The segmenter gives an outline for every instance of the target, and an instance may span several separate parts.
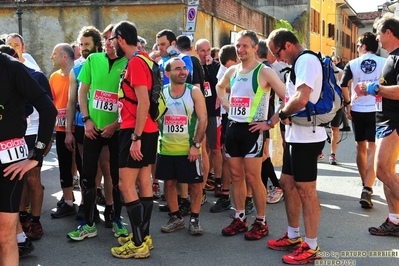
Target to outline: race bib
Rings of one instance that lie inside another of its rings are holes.
[[[209,82],[205,82],[204,85],[204,96],[207,97],[211,97],[212,95],[211,87]]]
[[[375,96],[375,100],[376,110],[378,111],[382,111],[382,96],[378,95]]]
[[[163,133],[170,133],[183,134],[187,134],[188,132],[188,117],[183,115],[179,116],[180,115],[165,115],[164,118],[164,122]]]
[[[230,102],[229,115],[232,116],[236,116],[247,117],[250,113],[250,104],[251,106],[250,98],[248,97],[231,97]]]
[[[7,140],[0,142],[0,160],[2,164],[5,164],[15,162],[24,159],[28,158],[28,154],[29,154],[28,148],[24,138],[14,138],[16,139]]]
[[[67,112],[66,108],[64,109],[58,109],[58,113],[56,119],[56,125],[60,127],[65,127],[66,125],[66,110]]]
[[[94,94],[93,104],[93,108],[99,110],[115,113],[118,111],[118,94],[116,93],[109,92],[98,90],[96,90]]]

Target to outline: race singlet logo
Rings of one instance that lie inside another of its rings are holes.
[[[163,133],[167,133],[186,134],[188,133],[188,117],[183,115],[179,116],[180,115],[165,115],[164,118],[164,122]]]
[[[2,164],[10,163],[25,159],[28,157],[29,152],[24,138],[14,138],[16,139],[7,140],[0,142],[0,160]]]
[[[251,106],[250,98],[248,97],[231,97],[230,102],[229,115],[232,116],[238,116],[245,117],[249,115],[250,111],[250,104]]]
[[[66,108],[62,109],[58,109],[58,113],[56,119],[56,125],[59,127],[65,127],[66,125],[66,110],[67,112]]]
[[[116,93],[109,92],[98,90],[96,90],[94,94],[93,104],[93,108],[99,110],[115,113],[118,111],[118,94]]]

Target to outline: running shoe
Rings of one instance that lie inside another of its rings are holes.
[[[131,241],[133,237],[133,233],[131,233],[126,237],[124,237],[122,236],[118,238],[118,242],[121,246],[122,245],[126,244],[126,242]],[[150,235],[146,235],[148,236],[144,237],[144,241],[150,250],[152,250],[154,248],[151,236]]]
[[[153,193],[153,198],[156,199],[160,199],[161,197],[161,192],[160,187],[158,183],[153,183],[152,187]]]
[[[170,210],[168,205],[167,204],[165,205],[160,205],[159,207],[159,211],[164,212],[169,212]]]
[[[253,211],[254,213],[255,208],[254,206],[253,199],[252,197],[246,197],[245,204],[245,215],[248,215],[252,213]]]
[[[114,232],[114,236],[117,237],[123,236],[126,237],[128,236],[128,231],[120,218],[115,218],[113,222],[112,223],[112,231]]]
[[[51,217],[54,218],[61,218],[67,216],[74,215],[76,214],[76,210],[74,204],[73,206],[69,206],[67,203],[63,203],[60,208],[58,208],[56,212],[51,213]]]
[[[300,265],[310,263],[314,263],[315,260],[323,259],[317,254],[320,250],[319,246],[317,246],[316,250],[311,249],[307,243],[303,242],[301,247],[296,250],[292,253],[287,255],[284,255],[282,258],[283,262],[294,265]]]
[[[169,221],[164,225],[161,227],[161,231],[166,233],[170,233],[176,231],[176,230],[184,228],[184,218],[179,218],[175,215],[169,215],[170,217]]]
[[[144,241],[140,246],[136,247],[133,241],[127,241],[123,246],[110,248],[112,249],[111,250],[112,255],[118,258],[148,258],[150,255],[149,249],[145,243]]]
[[[232,236],[237,234],[238,233],[248,232],[248,226],[247,219],[246,217],[242,222],[240,218],[234,218],[231,224],[222,230],[222,234],[225,236]]]
[[[376,227],[371,227],[368,229],[370,234],[374,235],[383,236],[399,236],[399,225],[397,225],[393,223],[387,218],[385,222],[380,226],[378,228]]]
[[[203,233],[202,227],[201,226],[199,222],[199,219],[197,218],[192,217],[190,220],[189,227],[189,231],[191,235],[202,235]]]
[[[329,157],[329,164],[332,165],[337,165],[338,164],[336,159],[335,154],[331,154]]]
[[[318,156],[317,160],[320,161],[324,160],[325,158],[324,154],[321,152]]]
[[[32,240],[40,240],[43,235],[43,231],[42,226],[40,222],[30,222],[30,226],[29,230],[26,234],[27,237]]]
[[[97,236],[97,232],[96,225],[94,222],[92,226],[90,226],[85,222],[81,224],[80,224],[75,231],[72,231],[67,234],[67,237],[72,240],[79,241],[84,240],[87,236],[87,238],[91,238]]]
[[[266,222],[265,221],[265,225],[262,224],[262,222],[255,220],[253,224],[251,225],[251,229],[247,232],[245,234],[245,239],[248,240],[258,240],[268,235],[268,226]]]
[[[359,203],[360,203],[362,208],[372,208],[373,206],[373,204],[371,200],[371,196],[372,192],[367,190],[368,189],[363,189],[362,192],[361,197]]]
[[[267,203],[272,204],[277,203],[282,199],[283,195],[283,190],[279,187],[272,187],[269,191],[267,199]]]
[[[287,250],[295,250],[301,247],[303,241],[301,237],[293,238],[295,239],[290,239],[287,232],[286,231],[284,235],[282,238],[275,240],[268,240],[267,242],[267,246],[272,249],[275,250],[282,250],[280,251]]]
[[[231,209],[232,205],[231,204],[230,198],[220,197],[215,204],[210,208],[210,212],[215,213],[216,213]]]
[[[29,238],[26,238],[24,242],[18,243],[18,245],[19,257],[23,257],[29,254],[34,250],[34,246],[33,245]]]

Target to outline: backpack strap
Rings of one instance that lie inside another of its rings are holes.
[[[299,57],[305,54],[311,54],[317,57],[319,60],[321,64],[321,65],[323,69],[323,63],[321,57],[322,59],[320,52],[318,53],[316,53],[310,50],[303,50],[297,57],[292,65],[290,73],[290,79],[295,85],[296,79],[295,71],[294,71],[296,63]]]
[[[145,62],[149,69],[152,74],[152,67],[154,62],[146,57],[140,54],[135,55],[140,58]],[[138,102],[126,96],[127,95],[123,92],[123,96],[122,98],[127,100],[133,104],[137,105],[138,103]],[[131,85],[129,81],[123,78],[122,82],[126,84],[132,89],[134,89]],[[149,96],[151,94],[151,90],[149,90],[148,92]],[[127,65],[126,63],[126,67],[127,69]],[[122,85],[121,88],[123,90]]]

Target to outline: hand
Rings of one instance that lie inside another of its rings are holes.
[[[143,154],[141,152],[141,140],[136,140],[138,141],[132,141],[132,143],[130,147],[130,154],[133,159],[137,161],[141,161],[143,158]]]
[[[199,149],[193,146],[191,146],[190,149],[188,157],[188,159],[190,162],[194,162],[195,160],[199,159],[200,155],[201,156],[199,152]]]
[[[261,132],[271,129],[271,127],[264,121],[260,121],[262,122],[252,122],[248,125],[250,126],[249,131],[252,133],[256,133],[254,132],[259,131],[259,133],[263,133]]]
[[[7,176],[11,175],[10,180],[13,180],[18,174],[18,179],[21,180],[26,172],[38,165],[39,162],[35,160],[32,160],[27,159],[14,163],[13,163],[3,170],[4,177],[9,177]]]
[[[346,106],[346,115],[349,120],[352,120],[351,111],[351,105],[350,104]]]
[[[102,131],[101,133],[101,137],[106,138],[111,138],[114,134],[117,128],[117,123],[116,126],[114,124],[110,124],[106,126],[105,126]]]
[[[76,147],[75,146],[75,142],[76,144],[75,138],[71,132],[67,133],[66,133],[65,139],[64,142],[67,149],[72,152],[74,151]]]
[[[93,140],[96,139],[99,134],[97,126],[95,125],[93,121],[89,120],[88,119],[84,125],[85,131],[85,136]]]
[[[366,86],[363,86],[364,83],[362,82],[360,83],[359,83],[355,86],[354,90],[356,94],[355,99],[359,98],[360,97],[365,95],[366,91]]]
[[[213,61],[213,57],[212,59],[211,55],[208,55],[205,57],[206,65],[211,65]]]

